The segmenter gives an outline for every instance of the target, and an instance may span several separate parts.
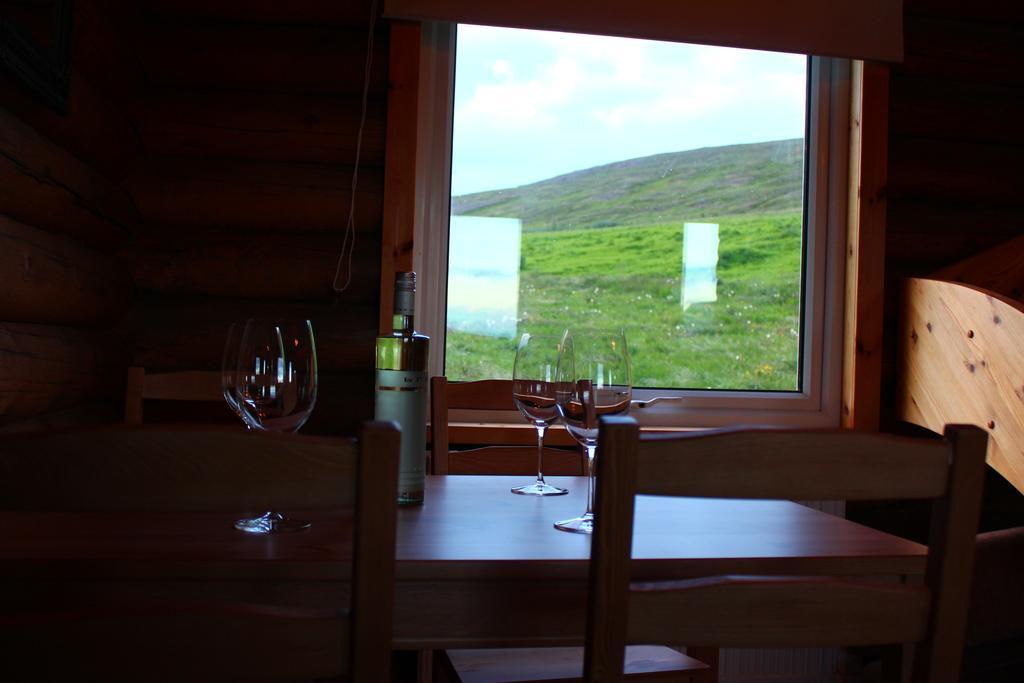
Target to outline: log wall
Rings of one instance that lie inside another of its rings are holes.
[[[69,116],[61,116],[50,110],[6,72],[0,72],[0,286],[0,433],[55,428],[114,420],[118,416],[129,350],[115,330],[130,305],[133,290],[128,270],[119,254],[139,223],[133,200],[119,182],[132,171],[141,154],[137,134],[124,113],[123,93],[135,77],[131,69],[132,60],[116,56],[122,45],[109,37],[116,31],[107,14],[92,0],[76,1],[75,30]]]
[[[951,0],[905,0],[905,60],[891,69],[886,254],[885,260],[886,288],[882,406],[883,427],[894,427],[895,364],[898,342],[898,290],[903,277],[928,275],[940,268],[1024,233],[1024,102],[1024,4],[1002,0],[980,0],[968,3]]]
[[[311,318],[319,347],[321,389],[318,406],[305,432],[349,432],[372,413],[372,349],[377,327],[388,57],[387,25],[376,30],[355,206],[356,248],[352,285],[338,296],[331,286],[352,198],[352,176],[361,112],[370,2],[228,0],[178,1],[78,0],[76,7],[69,117],[53,113],[12,77],[0,71],[0,270],[6,286],[0,292],[0,431],[16,431],[120,419],[125,367],[138,364],[152,371],[219,369],[227,324],[250,316]],[[235,420],[221,405],[147,407],[147,419]]]
[[[351,198],[351,175],[359,121],[370,2],[227,0],[79,0],[76,16],[70,117],[53,114],[6,74],[0,76],[0,270],[11,285],[0,297],[0,324],[45,326],[66,341],[69,329],[113,334],[104,349],[126,348],[123,364],[141,364],[153,370],[216,369],[221,361],[220,337],[229,321],[256,315],[308,315],[321,342],[323,389],[311,431],[347,431],[370,411],[372,345],[378,314],[388,78],[388,24],[380,21],[376,32],[355,210],[357,238],[353,286],[337,297],[330,286]],[[882,417],[891,422],[897,336],[896,283],[906,275],[923,275],[1021,233],[1024,225],[1024,128],[1024,51],[1024,5],[1003,0],[905,0],[906,60],[891,69],[885,268],[886,286]],[[78,398],[33,399],[16,413],[9,398],[24,388],[7,383],[0,426],[81,407]],[[7,341],[2,379],[14,378],[15,341]],[[121,365],[115,364],[101,396],[114,401]]]
[[[360,113],[371,2],[296,0],[288,3],[232,0],[122,3],[119,16],[142,73],[142,84],[132,93],[129,116],[138,133],[143,160],[124,184],[141,217],[125,248],[137,293],[122,328],[132,348],[132,362],[150,371],[219,370],[227,324],[250,317],[305,317],[312,321],[318,349],[320,378],[319,402],[304,433],[352,433],[358,420],[372,417],[373,346],[377,325],[388,48],[386,25],[381,21],[376,32],[355,204],[356,245],[352,286],[338,296],[331,287],[352,199],[352,175]],[[146,419],[234,419],[223,406],[175,406],[147,405]]]

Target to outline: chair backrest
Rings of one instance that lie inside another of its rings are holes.
[[[86,511],[264,511],[271,508],[322,509],[347,504],[343,494],[355,479],[355,442],[343,439],[242,431],[214,426],[139,425],[111,427],[9,437],[0,441],[0,509],[15,510]]]
[[[943,442],[846,431],[753,430],[643,436],[632,418],[604,418],[600,427],[597,462],[598,474],[586,641],[586,681],[620,681],[624,643],[684,643],[694,646],[804,646],[915,643],[915,680],[934,682],[958,681],[975,535],[978,524],[987,434],[976,427],[948,426]],[[933,519],[924,585],[850,579],[833,576],[769,577],[761,576],[719,577],[630,585],[634,498],[639,494],[677,496],[788,499],[933,499]]]
[[[213,581],[192,600],[171,592],[132,590],[123,600],[87,590],[84,599],[73,590],[61,592],[58,602],[0,616],[0,638],[22,656],[5,659],[0,671],[20,670],[42,678],[122,676],[176,680],[202,678],[289,680],[350,675],[353,681],[388,680],[393,611],[396,508],[391,502],[397,487],[400,433],[392,423],[365,423],[359,440],[237,433],[210,429],[120,428],[12,438],[0,441],[0,508],[27,510],[169,511],[224,510],[241,513],[272,509],[354,508],[350,606],[318,605],[316,609],[273,603],[274,589],[251,601],[229,583],[222,595]]]
[[[537,450],[535,446],[525,445],[514,446],[502,445],[486,446],[464,450],[451,450],[449,435],[449,409],[493,411],[517,411],[512,396],[512,382],[508,380],[487,380],[449,383],[444,375],[431,378],[430,407],[431,437],[431,455],[429,471],[433,474],[490,474],[522,475],[537,474]],[[577,476],[583,474],[583,460],[577,448],[571,451],[544,447],[544,474]]]
[[[143,367],[132,366],[127,369],[126,382],[124,423],[131,425],[141,424],[143,419],[143,404],[145,399],[158,400],[223,402],[221,390],[221,373],[217,371],[185,371],[165,373],[148,374]]]

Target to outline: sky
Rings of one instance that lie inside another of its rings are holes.
[[[519,186],[583,168],[647,155],[716,146],[803,137],[807,58],[798,55],[572,34],[460,25],[457,36],[452,195]]]

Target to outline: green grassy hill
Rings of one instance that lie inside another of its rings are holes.
[[[632,358],[635,386],[783,390],[798,389],[802,219],[802,140],[788,140],[650,156],[579,171],[521,187],[452,198],[454,214],[519,218],[527,231],[522,235],[518,294],[517,333],[560,334],[563,329],[618,327],[625,329]],[[446,375],[455,381],[510,376],[517,340],[448,329],[446,345]],[[685,272],[682,255],[685,222],[711,222],[719,225],[716,301],[684,306]]]
[[[569,230],[583,228],[656,224],[674,220],[681,215],[691,222],[717,216],[799,211],[802,194],[803,139],[794,139],[752,144],[727,146],[649,156],[586,169],[520,187],[464,195],[452,198],[452,214],[520,218],[526,230]]]

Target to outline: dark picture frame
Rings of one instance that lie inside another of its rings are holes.
[[[68,110],[71,64],[71,42],[74,9],[72,0],[54,0],[49,24],[52,32],[48,47],[41,44],[5,10],[4,4],[0,1],[0,65],[24,83],[32,92],[60,114],[66,115]]]

